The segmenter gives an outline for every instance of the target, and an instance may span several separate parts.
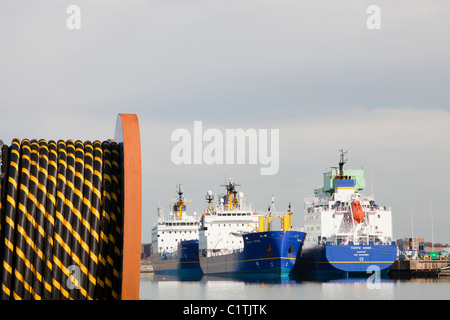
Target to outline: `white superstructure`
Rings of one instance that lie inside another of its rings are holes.
[[[214,209],[213,198],[211,191],[208,192],[207,199],[209,203],[209,207],[202,216],[201,221],[199,235],[199,249],[202,255],[206,257],[217,255],[227,254],[241,250],[243,250],[244,246],[242,234],[258,231],[259,216],[251,206],[246,204],[243,192],[236,192],[236,185],[230,180],[227,186],[227,194],[219,196],[219,203]]]
[[[366,196],[358,192],[365,187],[363,170],[344,170],[342,165],[346,162],[341,154],[340,171],[336,169],[324,174],[324,188],[316,189],[313,197],[305,199],[305,229],[306,235],[305,246],[329,243],[336,244],[373,244],[388,243],[393,241],[391,208],[386,206],[379,206],[375,201],[373,196]]]
[[[186,205],[189,201],[184,199],[180,184],[178,187],[178,198],[172,201],[173,206],[168,218],[164,216],[163,208],[158,206],[158,217],[152,229],[152,249],[153,253],[158,253],[168,258],[173,258],[176,256],[179,243],[184,240],[193,240],[198,239],[199,223],[199,218],[196,213],[190,214],[186,214]]]

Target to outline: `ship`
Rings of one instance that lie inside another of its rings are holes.
[[[376,273],[381,276],[386,276],[397,256],[397,247],[392,234],[392,214],[390,206],[380,206],[372,195],[365,195],[360,192],[365,189],[364,169],[353,170],[344,168],[346,151],[340,150],[339,168],[335,167],[323,174],[323,187],[314,190],[314,196],[305,199],[304,229],[307,234],[300,261],[300,274],[304,276],[332,276],[341,277],[370,275]]]
[[[163,274],[181,276],[201,276],[202,272],[200,266],[198,256],[198,242],[199,218],[195,212],[187,215],[186,204],[191,202],[184,197],[181,184],[177,188],[178,197],[171,201],[173,211],[169,213],[169,218],[165,217],[164,212],[162,207],[158,207],[158,217],[152,229],[152,238],[150,258],[155,274]]]
[[[251,205],[247,205],[243,192],[237,192],[237,185],[230,179],[226,187],[227,193],[219,196],[219,203],[215,208],[212,202],[213,198],[212,192],[208,190],[208,208],[201,217],[199,232],[199,258],[202,271],[204,275],[229,276],[272,276],[279,277],[292,276],[296,274],[297,262],[304,240],[305,234],[300,231],[292,230],[292,213],[290,209],[282,215],[278,215],[273,211],[265,214],[257,213]]]

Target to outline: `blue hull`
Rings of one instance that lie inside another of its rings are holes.
[[[178,249],[177,257],[170,259],[163,256],[159,254],[155,254],[151,255],[150,260],[154,270],[155,274],[182,275],[181,276],[202,276],[202,271],[200,267],[198,253],[198,240],[188,240],[186,241],[182,241],[179,246]]]
[[[382,274],[386,274],[390,269],[397,256],[397,247],[395,243],[385,245],[319,245],[303,249],[300,261],[300,275],[329,275],[358,276],[371,274],[375,271],[379,271]]]
[[[267,232],[250,233],[243,235],[244,243],[244,247],[243,251],[229,254],[207,257],[200,256],[200,264],[204,274],[229,275],[248,275],[252,274],[270,276],[286,276],[293,275],[298,266],[297,261],[300,256],[303,244],[305,233],[296,231],[269,231]]]

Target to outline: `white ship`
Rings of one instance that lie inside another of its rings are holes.
[[[257,274],[281,276],[291,274],[300,254],[304,236],[304,232],[292,231],[290,210],[281,216],[275,216],[274,211],[267,214],[258,214],[251,206],[247,205],[243,193],[236,190],[237,185],[230,180],[226,186],[227,193],[219,196],[219,205],[214,209],[212,192],[208,192],[207,199],[209,203],[209,209],[202,215],[199,234],[199,259],[203,274],[232,275],[242,275]]]
[[[354,170],[342,169],[347,159],[344,159],[344,151],[341,150],[339,169],[335,168],[328,172],[324,173],[324,187],[314,190],[314,197],[305,199],[305,216],[304,227],[307,234],[301,258],[301,271],[305,273],[309,271],[323,273],[348,275],[366,273],[368,269],[387,272],[396,258],[397,248],[392,236],[392,215],[390,207],[378,205],[372,195],[364,195],[359,192],[365,188],[364,170]]]
[[[227,194],[219,196],[219,204],[214,208],[212,191],[208,191],[207,198],[209,205],[201,218],[201,222],[199,234],[199,247],[202,256],[207,257],[227,254],[243,250],[244,244],[242,234],[254,232],[258,231],[259,216],[251,205],[247,205],[243,193],[236,190],[236,186],[230,178],[227,188]]]
[[[201,273],[201,271],[198,260],[198,244],[199,218],[195,212],[192,214],[187,214],[186,209],[186,203],[191,202],[185,198],[180,184],[177,189],[178,198],[171,201],[173,210],[167,219],[164,215],[163,208],[158,207],[158,217],[152,229],[152,240],[150,260],[156,274],[157,273],[178,274]]]

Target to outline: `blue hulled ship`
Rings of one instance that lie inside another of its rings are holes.
[[[218,206],[214,208],[212,202],[213,198],[212,193],[208,191],[209,207],[201,219],[199,233],[199,258],[201,268],[204,274],[215,275],[245,276],[252,275],[277,276],[287,276],[297,274],[298,262],[305,236],[303,232],[292,230],[291,221],[292,213],[290,209],[282,215],[275,215],[273,201],[272,202],[272,210],[267,214],[260,214],[245,204],[245,199],[242,192],[237,192],[236,185],[230,180],[226,186],[228,192],[220,196]]]
[[[344,158],[345,152],[341,150],[339,168],[333,168],[323,176],[324,182],[323,187],[314,190],[314,196],[305,200],[305,230],[307,234],[300,261],[300,276],[307,276],[366,276],[375,272],[386,275],[397,256],[397,247],[392,235],[392,219],[390,207],[378,205],[375,201],[373,195],[364,195],[359,192],[365,188],[364,170],[351,170],[342,168],[346,162]]]
[[[152,230],[152,241],[150,261],[156,274],[166,274],[186,276],[201,276],[202,272],[200,267],[198,253],[198,237],[199,219],[196,214],[188,215],[186,212],[186,205],[189,201],[185,199],[180,184],[177,189],[178,198],[171,201],[173,211],[170,213],[169,218],[164,217],[163,208],[158,208],[158,218]]]

